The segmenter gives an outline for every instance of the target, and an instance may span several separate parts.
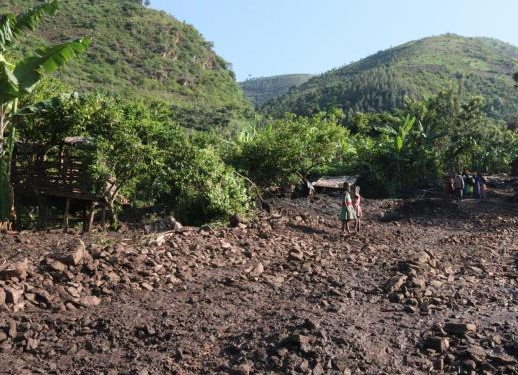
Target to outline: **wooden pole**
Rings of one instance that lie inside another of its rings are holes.
[[[66,198],[66,202],[64,216],[64,220],[63,227],[64,225],[63,231],[66,232],[68,231],[69,225],[69,218],[70,202],[70,198]]]
[[[106,227],[106,213],[107,209],[106,205],[103,205],[102,210],[101,225],[102,231],[105,231]]]
[[[93,227],[93,225],[95,217],[95,202],[92,202],[90,205],[90,214],[88,224],[88,231],[90,231]]]
[[[42,194],[40,194],[38,198],[39,202],[39,225],[38,225],[40,230],[43,230],[47,228],[48,218],[48,204],[46,196]]]
[[[83,223],[82,232],[84,233],[88,232],[88,221],[87,208],[86,201],[83,205],[83,210],[82,208],[83,214]]]
[[[16,217],[15,226],[15,230],[20,231],[22,230],[22,202],[18,199],[16,199],[15,202],[15,211]]]

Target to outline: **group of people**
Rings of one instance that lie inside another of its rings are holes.
[[[461,173],[453,174],[448,175],[445,180],[446,186],[446,191],[449,196],[455,196],[458,203],[465,198],[477,198],[481,199],[486,198],[487,186],[487,179],[479,172],[475,173],[471,173],[465,170]],[[340,213],[339,218],[342,223],[342,233],[351,233],[350,222],[355,221],[354,231],[360,232],[361,227],[361,221],[363,214],[361,206],[361,202],[360,187],[356,185],[353,193],[350,184],[344,182]]]
[[[350,224],[351,221],[355,221],[355,225],[354,229],[359,233],[361,226],[361,219],[363,215],[361,204],[360,187],[358,186],[355,187],[354,194],[352,193],[350,184],[344,183],[344,190],[342,198],[341,207],[341,211],[339,217],[342,224],[342,233],[345,233],[345,229],[349,234],[351,233]]]
[[[450,174],[446,180],[446,191],[448,195],[455,195],[457,201],[459,202],[466,198],[477,198],[482,199],[486,197],[487,187],[487,182],[485,177],[479,172],[472,174],[465,170],[461,173],[457,173],[453,178]]]

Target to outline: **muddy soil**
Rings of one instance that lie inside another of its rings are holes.
[[[314,374],[518,374],[518,297],[516,264],[518,205],[508,202],[511,191],[503,188],[491,193],[487,200],[466,200],[460,208],[449,200],[435,198],[410,201],[364,201],[365,225],[359,234],[340,236],[337,198],[321,196],[313,202],[303,200],[273,200],[274,211],[283,215],[263,213],[252,221],[235,228],[184,228],[162,234],[133,229],[110,234],[94,233],[84,237],[59,232],[0,234],[0,374]]]

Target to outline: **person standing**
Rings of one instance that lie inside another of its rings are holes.
[[[469,175],[467,171],[468,170],[464,170],[463,174],[462,175],[464,181],[463,198],[468,198],[468,185]]]
[[[356,185],[353,203],[353,207],[355,211],[356,215],[356,223],[355,227],[357,232],[359,232],[361,228],[361,221],[363,214],[361,206],[361,202],[360,187]]]
[[[445,176],[445,181],[444,179],[445,186],[445,190],[446,194],[448,197],[454,194],[454,180],[451,173],[449,173],[449,174]]]
[[[351,196],[351,188],[348,183],[344,183],[342,200],[341,205],[340,219],[342,223],[342,233],[346,231],[350,234],[349,222],[356,219],[356,213],[353,206],[353,202]]]
[[[454,180],[454,186],[456,199],[460,204],[461,200],[462,202],[465,185],[463,176],[459,173],[460,174],[457,174]]]
[[[486,198],[487,186],[487,181],[485,177],[479,172],[477,176],[477,177],[480,181],[480,188],[481,198],[484,199]]]
[[[473,175],[468,175],[467,182],[466,180],[467,187],[466,192],[467,190],[467,198],[473,198],[475,185],[475,179]]]
[[[479,172],[477,172],[475,179],[475,197],[480,199],[481,197],[482,199],[482,188],[481,173]]]

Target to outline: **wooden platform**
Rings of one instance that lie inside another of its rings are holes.
[[[105,189],[101,192],[96,191],[95,182],[88,173],[88,166],[83,164],[82,153],[88,152],[88,142],[79,137],[75,137],[64,141],[59,145],[50,147],[42,144],[28,144],[18,143],[15,148],[11,169],[11,180],[13,185],[15,200],[15,208],[18,213],[23,206],[37,206],[39,210],[38,227],[42,229],[47,228],[49,206],[64,207],[63,218],[63,228],[68,230],[70,210],[71,205],[80,206],[83,212],[83,231],[89,231],[95,217],[95,210],[101,208],[103,212],[103,221],[104,221],[109,198],[106,194],[113,190],[113,184],[105,183]],[[22,215],[17,214],[18,221]],[[18,222],[17,227],[23,224]]]

